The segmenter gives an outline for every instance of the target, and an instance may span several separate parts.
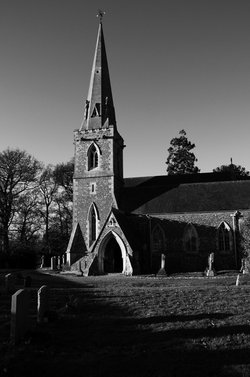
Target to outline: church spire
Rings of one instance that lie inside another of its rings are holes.
[[[80,130],[87,129],[98,129],[104,127],[112,126],[116,127],[115,111],[114,108],[110,81],[108,65],[106,52],[103,32],[102,19],[105,12],[99,11],[98,18],[99,16],[99,25],[96,45],[90,81],[88,94],[85,106],[84,118]]]

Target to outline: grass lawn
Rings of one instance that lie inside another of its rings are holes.
[[[241,284],[236,288],[235,283],[237,274],[221,274],[214,278],[204,278],[192,275],[163,278],[147,277],[126,277],[118,275],[110,275],[102,277],[77,277],[52,275],[44,275],[32,272],[33,284],[38,287],[46,283],[51,287],[52,305],[59,313],[58,320],[41,325],[35,325],[26,340],[15,348],[9,346],[5,339],[1,346],[1,355],[2,359],[0,375],[9,376],[68,376],[99,377],[103,376],[136,377],[153,377],[168,376],[175,377],[200,376],[204,377],[221,376],[250,376],[250,277],[241,277]],[[1,315],[7,316],[2,310]]]

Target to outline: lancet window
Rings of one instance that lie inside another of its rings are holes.
[[[89,211],[88,221],[89,227],[89,245],[91,245],[97,238],[98,217],[98,214],[96,206],[93,204],[92,204]]]
[[[231,230],[229,226],[226,222],[222,222],[219,227],[218,230],[218,243],[219,251],[224,252],[229,252],[232,248],[232,234]]]
[[[91,170],[97,168],[99,163],[99,154],[97,149],[95,145],[93,144],[92,144],[88,151],[88,170]]]
[[[184,231],[184,235],[183,239],[184,243],[184,247],[185,251],[190,253],[194,253],[198,252],[199,246],[199,241],[198,234],[193,224],[188,224],[185,229]]]

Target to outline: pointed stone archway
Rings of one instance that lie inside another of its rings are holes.
[[[123,260],[120,247],[115,238],[111,237],[108,241],[105,248],[104,255],[104,259],[103,264],[105,274],[106,273],[122,273],[123,271]]]
[[[99,273],[103,274],[112,273],[122,273],[130,275],[132,274],[132,268],[128,258],[127,253],[126,247],[123,241],[119,235],[111,230],[105,237],[101,243],[99,248],[98,255],[98,259]]]

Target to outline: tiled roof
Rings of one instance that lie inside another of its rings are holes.
[[[223,175],[216,173],[201,173],[193,175],[164,176],[128,178],[123,181],[125,183],[120,204],[120,209],[126,212],[131,212],[139,214],[175,213],[178,212],[198,212],[227,210],[246,209],[250,208],[250,178],[232,181],[228,175]]]

